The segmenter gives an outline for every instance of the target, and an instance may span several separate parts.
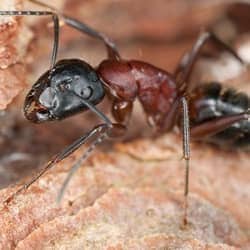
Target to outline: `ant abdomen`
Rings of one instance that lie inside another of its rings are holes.
[[[194,93],[190,98],[190,117],[191,127],[213,119],[219,118],[246,112],[250,107],[250,98],[244,93],[238,92],[232,88],[224,88],[221,84],[213,82],[199,86],[192,92]],[[249,140],[250,142],[250,121],[246,119],[236,122],[223,130],[208,137],[200,139],[222,146],[230,148],[237,147],[248,150],[250,149]]]
[[[94,69],[88,64],[81,60],[77,59],[66,59],[58,62],[54,67],[43,74],[33,86],[26,98],[24,106],[24,112],[26,117],[33,122],[41,122],[62,119],[88,109],[82,101],[82,98],[95,105],[103,99],[105,92],[102,84]]]

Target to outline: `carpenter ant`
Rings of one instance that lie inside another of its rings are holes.
[[[214,142],[218,143],[222,140],[221,133],[231,137],[232,141],[239,145],[249,145],[250,126],[249,117],[249,98],[243,94],[238,94],[231,91],[221,92],[220,84],[210,84],[204,87],[198,87],[192,90],[188,81],[194,65],[204,44],[211,41],[230,53],[243,64],[241,59],[232,49],[210,32],[201,33],[191,50],[182,60],[174,75],[143,61],[122,59],[114,44],[103,34],[96,31],[76,19],[69,17],[47,5],[36,0],[28,0],[50,9],[52,11],[1,11],[0,15],[51,15],[54,22],[54,43],[50,69],[42,75],[34,85],[25,99],[24,108],[25,117],[32,122],[37,123],[62,119],[87,110],[93,111],[104,122],[95,127],[89,132],[78,139],[53,158],[40,173],[6,200],[8,204],[17,194],[26,189],[53,166],[64,159],[86,142],[93,140],[87,150],[71,169],[58,195],[58,200],[60,200],[69,181],[73,174],[81,165],[82,161],[86,159],[96,146],[109,137],[119,137],[125,134],[127,125],[132,111],[134,100],[138,98],[144,110],[150,125],[162,133],[171,131],[175,125],[182,125],[183,141],[183,157],[186,163],[184,197],[185,195],[184,224],[187,224],[187,202],[189,183],[190,136],[194,139],[215,138]],[[108,59],[102,61],[96,69],[80,59],[67,59],[56,62],[59,31],[59,17],[69,26],[104,42],[108,52]],[[116,123],[112,122],[108,117],[96,108],[97,104],[101,102],[105,94],[112,96],[112,113]],[[181,114],[183,118],[180,124]],[[188,122],[191,121],[191,129]]]

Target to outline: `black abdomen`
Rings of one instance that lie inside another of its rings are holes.
[[[245,111],[250,108],[250,99],[245,93],[239,92],[231,88],[224,88],[218,83],[208,83],[210,84],[202,85],[193,91],[195,94],[191,97],[190,104],[190,114],[191,126],[203,123],[206,121],[216,118],[229,115],[241,113]],[[208,138],[205,138],[205,140],[223,147],[239,147],[250,151],[250,121],[245,120],[240,122],[235,123],[223,131],[216,134]]]

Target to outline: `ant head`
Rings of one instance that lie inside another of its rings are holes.
[[[35,123],[54,120],[58,119],[62,119],[83,111],[88,110],[81,99],[83,99],[94,105],[98,104],[103,98],[105,93],[101,81],[93,68],[89,64],[77,59],[60,60],[52,69],[44,73],[33,86],[26,97],[24,105],[24,113],[27,119]]]

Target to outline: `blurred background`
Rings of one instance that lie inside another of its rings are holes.
[[[121,54],[124,59],[135,59],[145,61],[168,71],[173,72],[184,52],[189,50],[202,30],[209,29],[216,33],[221,39],[232,46],[246,62],[250,63],[250,1],[213,0],[209,1],[187,0],[158,0],[150,1],[136,0],[55,0],[51,4],[69,15],[82,21],[94,28],[108,35],[116,44]],[[24,119],[22,109],[24,98],[31,86],[44,71],[48,69],[53,37],[53,31],[50,18],[40,17],[26,17],[19,20],[21,27],[18,31],[19,43],[26,44],[21,50],[18,62],[24,66],[26,73],[17,74],[21,81],[26,81],[26,86],[23,92],[4,110],[0,111],[0,188],[17,181],[35,171],[53,155],[91,128],[99,122],[93,114],[87,112],[60,122],[37,125],[32,124]],[[192,77],[192,81],[201,83],[213,80],[217,80],[241,90],[250,93],[249,78],[249,70],[243,67],[228,54],[213,46],[207,45]],[[81,58],[96,67],[106,56],[105,47],[100,42],[67,27],[61,26],[59,58]],[[125,140],[151,135],[151,131],[147,124],[141,108],[137,103],[129,128],[128,135]],[[26,1],[18,0],[17,9],[33,10],[44,9]],[[98,107],[110,116],[110,102],[106,100]],[[10,6],[3,1],[0,6],[4,9],[10,10]]]

